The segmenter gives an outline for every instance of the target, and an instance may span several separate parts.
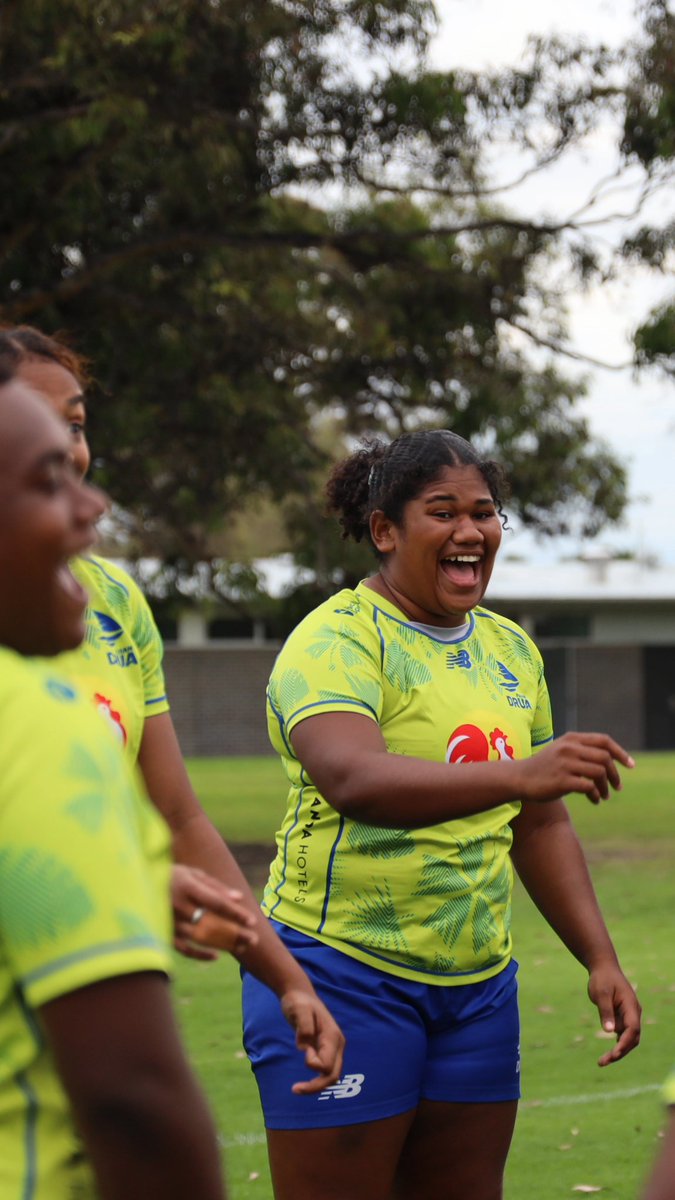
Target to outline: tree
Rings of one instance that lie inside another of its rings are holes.
[[[93,362],[101,390],[93,411],[98,475],[131,519],[134,546],[161,552],[174,576],[213,555],[213,536],[255,493],[298,513],[316,513],[317,485],[331,456],[316,430],[329,415],[338,445],[367,429],[391,434],[426,424],[449,425],[507,461],[522,519],[543,531],[577,530],[590,534],[620,516],[626,497],[626,474],[605,447],[593,443],[575,404],[584,388],[549,355],[544,362],[526,353],[525,343],[565,353],[564,296],[542,282],[547,262],[565,252],[569,286],[603,269],[584,219],[533,222],[508,210],[508,191],[490,180],[490,153],[507,132],[529,174],[559,159],[611,109],[624,126],[624,160],[640,162],[648,192],[672,154],[667,118],[673,87],[666,60],[673,19],[659,2],[646,6],[644,42],[619,55],[581,45],[537,44],[524,69],[487,76],[429,70],[424,59],[436,16],[432,0],[211,0],[8,0],[0,13],[0,148],[8,180],[0,205],[1,318],[70,330]],[[665,231],[645,230],[620,250],[647,259],[644,247],[661,237],[664,256],[671,244]],[[637,336],[641,363],[673,335],[671,326]]]
[[[648,179],[668,171],[675,157],[675,17],[666,3],[660,2],[649,6],[646,23],[647,41],[638,53],[627,92],[622,150],[627,160],[636,160],[644,167]],[[675,375],[675,293],[670,300],[658,306],[635,333],[636,362],[640,365],[657,363],[669,374]],[[675,220],[660,229],[643,227],[624,241],[622,249],[625,257],[648,265],[660,271],[668,270],[675,244]]]

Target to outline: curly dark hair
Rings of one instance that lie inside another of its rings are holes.
[[[52,336],[43,333],[35,327],[27,325],[0,326],[0,360],[5,370],[17,371],[22,363],[28,360],[38,360],[54,362],[73,374],[83,388],[87,387],[92,381],[89,364],[86,358],[76,352],[62,333]]]
[[[505,527],[508,521],[502,506],[509,492],[505,471],[496,460],[482,458],[469,442],[450,430],[437,429],[404,434],[388,443],[380,438],[366,439],[359,449],[334,467],[327,481],[325,492],[329,511],[337,516],[342,529],[342,536],[359,542],[365,537],[373,544],[370,535],[370,515],[378,508],[395,524],[400,526],[407,503],[418,496],[426,485],[435,480],[445,466],[473,465],[478,469],[483,477]]]

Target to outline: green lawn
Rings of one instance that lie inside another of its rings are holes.
[[[562,948],[519,888],[514,901],[514,942],[521,969],[523,1101],[507,1174],[506,1200],[552,1200],[571,1196],[579,1185],[596,1187],[613,1200],[636,1200],[642,1178],[655,1149],[661,1116],[657,1089],[675,1056],[675,957],[671,916],[675,908],[675,756],[643,755],[634,772],[627,773],[624,791],[597,809],[578,797],[571,802],[574,820],[585,845],[601,903],[627,973],[638,988],[646,1019],[641,1048],[623,1062],[601,1071],[595,1064],[606,1044],[585,992],[585,973]],[[240,1044],[238,968],[230,959],[206,966],[181,961],[178,970],[177,1004],[192,1058],[212,1104],[221,1133],[232,1200],[272,1200],[256,1088]],[[283,810],[285,787],[278,761],[268,758],[190,762],[189,767],[196,787],[215,824],[231,842],[272,841],[275,826]]]

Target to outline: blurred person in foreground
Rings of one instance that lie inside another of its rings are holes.
[[[327,498],[347,537],[369,540],[376,559],[374,572],[353,589],[344,588],[309,614],[290,635],[275,663],[268,691],[269,734],[288,776],[288,801],[263,905],[290,949],[298,956],[346,1033],[345,1074],[319,1097],[294,1095],[288,1086],[293,1046],[264,989],[248,974],[244,983],[244,1040],[261,1090],[276,1200],[498,1200],[521,1092],[517,975],[510,934],[513,867],[548,924],[588,971],[588,991],[604,1029],[616,1038],[598,1065],[614,1064],[638,1045],[641,1007],[619,964],[596,899],[583,855],[562,798],[577,791],[597,805],[621,784],[619,766],[633,767],[629,754],[605,733],[569,733],[554,740],[541,654],[522,628],[481,605],[501,543],[505,482],[502,467],[450,430],[404,433],[389,443],[375,438],[335,465],[327,485]]]
[[[37,395],[0,365],[0,985],[0,1196],[5,1200],[145,1200],[224,1199],[219,1150],[211,1116],[182,1049],[170,1001],[169,837],[164,823],[136,789],[128,767],[99,716],[52,664],[25,656],[50,656],[77,646],[84,634],[87,595],[68,568],[69,559],[88,550],[104,505],[100,492],[83,485],[73,472],[69,434]]]
[[[651,1173],[642,1196],[642,1200],[675,1200],[675,1067],[666,1081],[663,1091],[663,1099],[667,1107],[667,1120],[663,1143],[653,1165]]]
[[[85,637],[80,646],[59,658],[58,669],[74,682],[107,723],[130,761],[138,764],[149,798],[170,826],[175,866],[172,879],[176,947],[191,957],[212,958],[208,945],[231,951],[277,996],[284,1018],[292,1028],[298,1060],[302,1054],[312,1076],[295,1084],[299,1092],[318,1092],[335,1081],[340,1071],[344,1038],[304,972],[265,919],[234,856],[201,807],[190,782],[171,717],[162,668],[163,644],[147,601],[130,575],[116,563],[89,552],[75,555],[69,568],[88,595]],[[85,388],[89,380],[86,362],[61,338],[52,337],[31,326],[0,328],[0,362],[43,398],[69,430],[72,460],[79,478],[84,478],[90,466]],[[241,924],[242,905],[248,914],[248,927]],[[227,921],[229,905],[234,920]]]

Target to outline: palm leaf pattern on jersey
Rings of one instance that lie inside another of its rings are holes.
[[[138,648],[141,652],[157,641],[156,627],[150,614],[143,606],[138,611],[132,634]]]
[[[158,940],[156,932],[150,926],[139,914],[125,910],[117,910],[116,915],[122,933],[125,938],[135,942],[143,942],[147,944],[156,944]]]
[[[468,891],[462,894],[458,893],[446,901],[422,922],[423,927],[432,927],[447,947],[454,945],[469,921],[473,905],[473,895]]]
[[[473,883],[470,876],[472,872],[465,874],[449,864],[447,858],[425,854],[423,868],[414,895],[443,897],[443,902],[422,922],[423,926],[433,928],[446,945],[450,946],[454,944],[469,920],[473,897]],[[478,866],[477,848],[473,847],[473,858],[469,857],[469,862]]]
[[[419,631],[413,627],[397,621],[391,623],[391,632],[392,640],[398,639],[400,641],[409,645],[416,644],[419,637]]]
[[[356,699],[360,700],[374,713],[378,713],[381,700],[381,687],[377,682],[364,676],[359,676],[348,673],[345,677],[346,688],[342,691],[325,689],[320,689],[317,694],[321,700],[326,702],[335,701],[343,702]]]
[[[483,896],[478,896],[475,901],[472,919],[472,940],[474,952],[478,953],[496,937],[497,929],[492,910]]]
[[[418,661],[398,642],[394,641],[389,644],[384,661],[383,674],[388,683],[403,694],[410,692],[417,685],[429,682],[432,677],[431,672],[426,665]]]
[[[432,661],[436,658],[442,656],[447,648],[447,644],[426,636],[413,627],[395,622],[389,630],[389,645],[397,640],[406,645],[415,646],[415,655],[418,659],[420,654],[423,654],[427,661]]]
[[[132,608],[129,590],[123,585],[112,578],[98,567],[94,567],[95,574],[99,588],[109,608],[122,623],[129,620],[132,614]]]
[[[309,694],[310,690],[309,685],[304,675],[294,667],[283,672],[279,678],[274,680],[274,697],[270,689],[270,696],[273,703],[278,700],[277,706],[285,718],[295,711],[300,704]]]
[[[433,959],[433,970],[435,974],[441,975],[445,975],[453,973],[457,964],[456,956],[445,956],[437,953]]]
[[[448,946],[453,945],[467,925],[471,926],[474,951],[479,952],[497,933],[492,906],[496,903],[502,905],[509,900],[509,872],[505,866],[491,880],[485,860],[485,842],[479,838],[471,838],[457,848],[458,866],[451,864],[443,857],[425,855],[423,869],[414,895],[444,896],[443,903],[423,921],[423,925],[434,928]]]
[[[67,805],[66,810],[70,816],[74,818],[81,827],[93,835],[99,832],[105,820],[107,814],[108,802],[107,798],[101,790],[97,792],[85,793],[76,797]]]
[[[363,897],[358,895],[350,903],[352,912],[342,920],[341,936],[376,949],[386,950],[410,957],[410,949],[406,938],[402,930],[402,921],[410,920],[413,914],[409,912],[399,914],[392,898],[389,885],[385,882]]]
[[[463,844],[458,845],[457,852],[461,865],[461,869],[475,880],[485,867],[485,844],[482,838],[468,838]]]
[[[353,626],[343,622],[336,627],[326,624],[319,626],[305,649],[307,654],[314,659],[319,659],[328,654],[332,660],[330,669],[341,667],[347,670],[362,663],[364,658],[377,662],[377,658],[373,650],[356,635]]]
[[[355,823],[351,826],[347,838],[348,847],[357,853],[375,858],[390,859],[404,857],[415,852],[415,841],[407,832]]]
[[[68,805],[66,811],[84,828],[93,834],[99,831],[105,819],[109,817],[117,821],[129,840],[135,845],[138,837],[137,822],[137,802],[127,776],[123,771],[117,748],[113,742],[106,742],[105,746],[101,743],[98,755],[94,756],[85,744],[74,743],[70,751],[67,766],[73,789],[80,785],[81,790]],[[116,804],[110,805],[107,801],[112,780],[117,785]]]
[[[506,930],[510,927],[510,872],[505,863],[496,874],[482,882],[480,894],[477,898],[473,918],[472,932],[474,952],[478,953],[498,935],[498,929],[495,917],[498,913],[503,918]]]
[[[518,665],[522,671],[523,667],[529,668],[530,671],[536,670],[535,663],[530,645],[526,642],[524,638],[515,633],[511,633],[510,629],[505,631],[506,650],[505,659],[507,666]]]
[[[71,749],[66,768],[74,791],[79,784],[80,790],[66,806],[66,812],[87,832],[91,834],[98,833],[108,813],[109,806],[106,780],[104,780],[100,764],[96,758],[84,744],[76,742]]]
[[[94,913],[94,906],[91,896],[69,866],[50,853],[37,848],[9,847],[0,850],[0,875],[3,881],[0,893],[0,919],[14,944],[25,946],[41,946],[56,940],[64,932],[75,929]]]

